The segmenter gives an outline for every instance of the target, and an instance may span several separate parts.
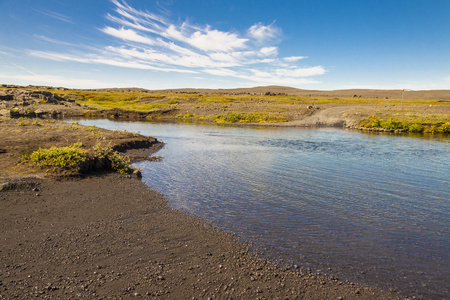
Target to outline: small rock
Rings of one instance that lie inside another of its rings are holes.
[[[142,179],[142,175],[141,171],[137,170],[134,170],[132,176],[132,178],[141,179]]]

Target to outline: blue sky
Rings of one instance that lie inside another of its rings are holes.
[[[450,89],[450,0],[287,0],[281,1],[253,0],[58,0],[0,0],[0,83],[27,85],[49,85],[76,88],[139,87],[151,89],[182,88],[232,88],[268,85],[283,85],[306,89],[330,90],[352,88],[397,89]]]

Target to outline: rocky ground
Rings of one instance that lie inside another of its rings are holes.
[[[77,115],[82,116],[82,113],[87,109],[74,101],[76,100],[65,99],[48,91],[37,91],[29,89],[14,88],[12,89],[0,90],[0,115],[4,116],[19,117],[43,117],[60,118],[69,115],[75,116]]]

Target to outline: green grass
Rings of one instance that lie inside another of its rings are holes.
[[[189,111],[187,111],[186,114],[179,114],[175,117],[177,118],[184,119],[194,119],[201,120],[214,119],[214,116],[201,115],[193,114]]]
[[[91,169],[100,170],[110,170],[124,174],[130,174],[132,170],[128,156],[123,155],[113,150],[110,144],[105,146],[99,142],[91,149],[84,149],[82,143],[76,143],[70,146],[64,147],[52,147],[48,149],[39,148],[39,149],[30,153],[22,153],[22,161],[26,162],[30,162],[40,167],[47,168],[47,172],[53,168],[54,171],[58,169],[72,169],[82,173]],[[97,169],[99,165],[101,169]]]
[[[171,105],[172,104],[176,104],[180,103],[180,100],[176,99],[172,99],[168,101],[167,104]]]
[[[288,103],[312,103],[319,104],[323,103],[346,104],[361,104],[384,105],[400,105],[401,101],[400,94],[398,98],[370,98],[348,97],[326,97],[316,96],[306,97],[302,96],[282,95],[268,96],[270,95],[245,95],[197,94],[152,93],[148,92],[118,92],[79,90],[69,89],[64,91],[58,90],[48,90],[51,92],[63,97],[70,97],[70,95],[76,95],[85,100],[77,100],[78,103],[96,107],[106,106],[110,107],[115,103],[117,107],[127,106],[132,103],[130,109],[134,109],[138,110],[143,109],[147,110],[153,108],[141,108],[139,102],[142,98],[161,99],[166,99],[165,105],[170,105],[184,102],[193,103],[231,103],[260,102],[285,104]],[[403,105],[450,105],[450,102],[440,102],[437,100],[427,100],[407,99],[403,99]]]
[[[402,118],[386,118],[380,117],[376,115],[373,115],[361,121],[359,125],[366,128],[376,128],[392,130],[400,130],[408,132],[419,133],[425,132],[426,133],[450,133],[450,122],[445,122],[446,118],[440,119],[430,117],[416,118],[408,118],[410,117]]]
[[[283,95],[247,95],[249,94],[235,95],[207,94],[191,94],[139,92],[106,91],[100,90],[85,90],[69,89],[65,90],[51,89],[45,89],[45,90],[66,98],[76,97],[76,102],[82,104],[94,107],[101,107],[106,106],[110,108],[115,103],[114,107],[118,107],[133,110],[145,110],[154,109],[154,107],[141,107],[139,103],[143,98],[148,98],[158,100],[166,99],[165,105],[171,105],[182,102],[195,103],[235,103],[256,102],[277,103],[281,104],[290,103],[310,103],[319,104],[323,103],[340,104],[360,104],[383,105],[394,105],[399,106],[401,102],[401,94],[396,98],[391,98],[387,99],[382,97],[378,98],[348,97],[303,96]],[[439,102],[439,100],[422,100],[405,98],[402,105],[450,105],[450,102]],[[0,89],[7,89],[1,86]],[[37,91],[43,89],[33,89]]]
[[[288,119],[272,114],[258,112],[250,113],[229,113],[225,115],[217,115],[209,116],[192,114],[191,112],[187,111],[186,114],[180,114],[176,116],[177,118],[188,119],[192,119],[203,120],[208,119],[218,123],[263,123],[286,122]]]
[[[230,113],[226,115],[218,115],[214,117],[214,122],[223,123],[265,123],[284,122],[288,120],[277,115],[273,115],[266,113],[255,112],[253,113]]]
[[[77,167],[86,162],[88,158],[86,150],[81,149],[82,145],[81,143],[77,143],[73,145],[66,147],[52,147],[49,149],[43,149],[41,148],[22,158],[34,162],[37,166],[44,167],[55,167],[59,168],[66,169]]]
[[[76,100],[77,103],[85,105],[92,108],[101,109],[107,109],[118,108],[126,110],[148,112],[163,108],[170,107],[170,103],[148,103],[148,101],[141,101],[141,99],[146,98],[161,99],[166,98],[166,94],[161,94],[138,92],[121,92],[97,91],[77,90],[71,89],[66,91],[54,90],[49,91],[65,98],[71,98],[73,95],[78,96]],[[168,98],[169,102],[172,99]]]
[[[441,127],[442,132],[448,134],[450,134],[450,122],[446,122],[448,123],[443,124]]]

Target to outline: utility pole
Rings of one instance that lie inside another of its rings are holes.
[[[401,106],[401,110],[403,107],[403,103],[405,91],[411,91],[411,89],[403,89],[402,92]]]

